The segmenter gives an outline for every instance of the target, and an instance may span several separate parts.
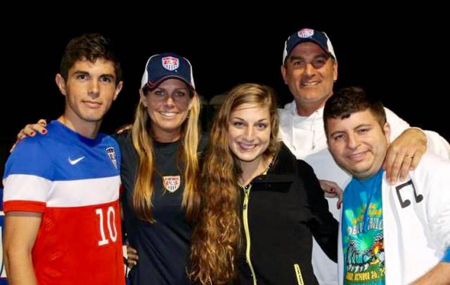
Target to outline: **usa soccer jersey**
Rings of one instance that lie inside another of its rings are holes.
[[[5,168],[4,181],[4,212],[19,211],[42,213],[41,225],[32,252],[33,267],[39,284],[124,284],[124,274],[120,220],[119,194],[120,182],[119,170],[120,164],[120,152],[117,144],[111,137],[99,133],[96,139],[89,139],[76,133],[57,121],[53,121],[48,125],[48,135],[28,138],[19,144],[9,158]]]

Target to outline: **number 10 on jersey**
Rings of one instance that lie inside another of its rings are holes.
[[[115,222],[115,211],[113,207],[109,206],[105,214],[104,213],[103,209],[96,209],[96,213],[99,217],[99,223],[100,229],[101,239],[98,243],[99,246],[102,246],[108,244],[111,239],[112,242],[116,242],[117,238],[117,230]],[[107,226],[109,236],[109,240],[106,236],[105,232],[105,223]],[[106,217],[106,222],[104,218],[104,217]]]

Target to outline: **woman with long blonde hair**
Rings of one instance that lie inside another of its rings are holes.
[[[277,140],[279,121],[275,94],[271,88],[255,84],[242,84],[231,90],[219,111],[210,134],[211,143],[206,153],[202,174],[203,208],[192,237],[191,260],[191,279],[202,284],[225,284],[236,279],[241,284],[317,284],[311,265],[312,235],[331,258],[336,260],[338,224],[328,211],[328,206],[318,181],[309,165],[295,157],[284,144]]]
[[[199,153],[207,141],[202,141],[199,126],[200,101],[195,89],[191,64],[187,59],[171,53],[155,55],[149,58],[143,75],[140,92],[140,101],[136,109],[135,118],[131,131],[116,136],[122,151],[122,182],[125,189],[122,204],[124,212],[125,229],[131,246],[139,252],[139,262],[132,269],[131,276],[132,284],[189,284],[186,267],[190,251],[190,241],[192,224],[198,216],[200,207],[199,170]]]

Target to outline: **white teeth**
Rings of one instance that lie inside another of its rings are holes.
[[[166,117],[174,117],[176,114],[177,113],[169,112],[159,112],[160,114]]]
[[[249,144],[241,143],[239,144],[241,148],[246,150],[250,150],[256,147],[256,145],[254,144]]]
[[[305,86],[314,86],[319,84],[319,82],[302,82],[302,85]]]

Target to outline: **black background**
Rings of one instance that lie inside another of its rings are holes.
[[[353,85],[361,86],[380,97],[386,106],[414,126],[437,131],[450,141],[450,134],[447,116],[449,112],[447,103],[449,74],[448,67],[448,15],[438,7],[416,7],[413,13],[409,7],[393,10],[388,6],[379,8],[369,7],[352,12],[341,7],[325,7],[325,3],[315,3],[314,8],[294,7],[287,5],[275,8],[265,7],[244,10],[240,7],[201,7],[205,12],[194,14],[175,4],[171,8],[141,7],[137,6],[130,10],[121,6],[115,6],[108,10],[88,6],[84,3],[74,3],[72,9],[62,8],[51,15],[33,12],[33,7],[27,6],[27,11],[15,11],[10,20],[2,20],[3,73],[1,122],[2,123],[0,158],[3,162],[8,154],[9,145],[15,141],[15,135],[25,124],[33,122],[40,118],[55,119],[63,112],[64,98],[58,91],[54,80],[64,48],[70,39],[87,32],[100,32],[114,42],[124,70],[124,88],[103,122],[102,131],[111,132],[121,125],[132,122],[134,109],[138,101],[138,90],[145,63],[152,54],[171,51],[187,57],[193,65],[194,77],[198,92],[207,99],[228,90],[239,83],[250,82],[262,83],[274,87],[280,97],[280,106],[293,100],[282,80],[280,70],[284,41],[292,33],[303,27],[310,27],[325,31],[332,41],[339,64],[339,78],[335,88]],[[47,8],[39,6],[40,11]]]

